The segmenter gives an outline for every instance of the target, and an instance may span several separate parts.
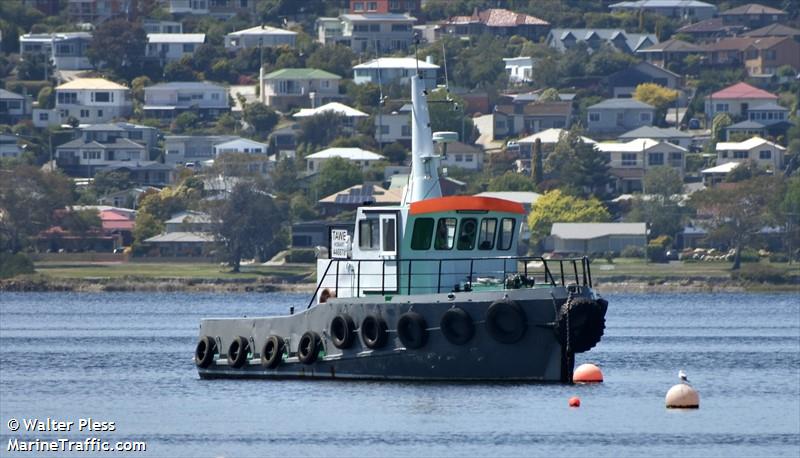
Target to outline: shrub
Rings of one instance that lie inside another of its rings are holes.
[[[769,256],[769,261],[772,263],[785,263],[789,262],[789,257],[787,254],[781,253],[774,253]]]
[[[760,258],[757,250],[753,249],[746,248],[741,250],[740,257],[741,262],[759,262]]]
[[[647,255],[649,260],[653,262],[666,262],[666,249],[670,246],[672,241],[670,237],[665,235],[663,235],[650,240],[647,246]]]
[[[767,265],[761,264],[752,264],[744,266],[738,271],[731,274],[731,277],[736,280],[743,280],[761,283],[786,283],[789,279],[785,271],[781,269]]]
[[[628,258],[642,258],[644,255],[644,249],[640,246],[633,245],[629,245],[624,248],[621,252],[621,257]]]
[[[34,266],[32,261],[25,255],[21,253],[14,254],[4,253],[0,253],[0,278],[10,278],[18,275],[34,273]]]
[[[316,262],[316,255],[314,249],[292,249],[287,257],[286,261],[293,263],[312,263]]]

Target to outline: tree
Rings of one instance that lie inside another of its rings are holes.
[[[88,209],[84,210],[75,210],[67,212],[62,219],[60,223],[61,227],[75,235],[84,236],[91,231],[99,229],[102,227],[102,222],[98,211],[94,209]]]
[[[537,191],[534,182],[528,177],[524,175],[510,171],[508,171],[501,175],[491,179],[488,186],[488,191]]]
[[[0,219],[0,252],[17,253],[28,245],[29,239],[53,224],[53,212],[72,203],[72,185],[67,177],[57,172],[47,173],[34,166],[23,165],[12,169],[0,170],[0,208],[2,212]]]
[[[165,188],[158,192],[152,192],[140,198],[139,208],[137,212],[134,230],[134,245],[139,246],[146,239],[159,234],[164,231],[164,222],[175,213],[186,210],[196,205],[200,195],[199,189],[188,186],[185,182],[180,186],[173,188]]]
[[[583,141],[581,128],[577,126],[573,126],[568,133],[560,138],[553,151],[548,157],[544,169],[563,185],[572,188],[578,193],[586,197],[593,195],[601,196],[605,194],[607,187],[611,180],[608,157],[597,151],[593,145]]]
[[[723,140],[723,135],[725,128],[733,123],[733,122],[729,114],[725,113],[719,113],[714,116],[712,123],[711,136],[711,143]]]
[[[639,195],[633,199],[631,209],[625,216],[625,221],[630,222],[643,222],[647,223],[650,237],[667,236],[674,238],[676,234],[682,230],[684,218],[684,210],[675,200],[657,198],[645,199]]]
[[[243,113],[244,120],[251,126],[255,135],[260,138],[265,138],[272,130],[279,120],[278,114],[271,108],[258,101],[253,103],[247,103],[244,108]]]
[[[465,103],[463,99],[457,96],[449,95],[444,91],[439,90],[432,93],[428,98],[429,101],[434,103],[429,104],[429,111],[432,131],[449,131],[459,133],[459,138],[463,143],[472,144],[477,137],[477,131],[471,118],[467,117],[465,113]],[[440,103],[449,98],[453,103]]]
[[[298,141],[305,144],[319,147],[323,147],[328,145],[341,134],[341,130],[345,123],[345,116],[332,111],[327,111],[322,113],[302,119],[300,122],[300,132],[298,136]]]
[[[726,174],[725,179],[726,182],[738,182],[748,180],[758,176],[766,175],[767,174],[766,170],[760,167],[756,161],[752,160],[746,160]]]
[[[191,111],[185,111],[176,117],[173,123],[173,130],[179,133],[185,132],[185,131],[196,128],[200,122],[200,118],[195,112]]]
[[[318,175],[314,184],[315,195],[322,198],[350,187],[354,185],[362,183],[363,177],[361,170],[352,162],[342,158],[335,157],[325,161],[321,167]]]
[[[221,205],[214,207],[211,213],[214,224],[215,237],[222,248],[228,263],[232,268],[233,272],[239,273],[241,258],[247,256],[258,257],[263,260],[273,248],[272,243],[284,224],[288,221],[288,211],[280,208],[264,188],[250,181],[244,181],[235,185],[231,192]]]
[[[408,156],[408,151],[406,147],[400,143],[394,142],[383,147],[382,151],[383,155],[387,157],[390,162],[396,164],[403,164]]]
[[[560,95],[557,89],[552,87],[544,90],[541,94],[537,102],[545,102],[560,101]]]
[[[667,88],[654,83],[642,83],[637,86],[634,92],[633,97],[637,100],[646,103],[655,107],[656,111],[656,119],[660,121],[664,119],[666,113],[666,109],[678,99],[678,91]]]
[[[797,250],[800,245],[800,174],[790,178],[787,183],[787,189],[784,197],[780,205],[780,213],[787,229],[787,236],[784,240],[786,246],[786,250],[790,257],[790,260],[794,260],[797,256]]]
[[[644,190],[647,194],[651,194],[659,196],[664,199],[668,199],[672,196],[683,192],[683,181],[679,173],[675,168],[667,166],[659,166],[650,169],[646,172],[643,180]]]
[[[51,86],[44,86],[39,92],[37,99],[39,108],[46,109],[50,109],[54,108],[55,104],[55,93]]]
[[[147,35],[140,22],[130,22],[122,17],[102,22],[93,32],[87,55],[94,66],[108,68],[118,76],[130,80],[141,75],[145,56],[145,49],[147,45]]]
[[[49,57],[45,54],[29,54],[17,65],[18,76],[20,80],[42,80],[54,78],[54,67]]]
[[[168,81],[197,81],[197,75],[192,67],[191,58],[186,56],[179,60],[167,63],[164,69],[164,79]]]
[[[118,191],[127,189],[131,187],[132,183],[130,179],[130,173],[126,171],[104,171],[106,170],[97,172],[94,178],[93,185],[96,195],[103,196]]]
[[[532,235],[532,240],[541,241],[550,234],[553,222],[605,222],[610,220],[610,216],[607,210],[600,201],[595,198],[585,199],[563,193],[559,190],[548,191],[534,203],[532,212],[528,215],[528,225]]]
[[[759,176],[739,183],[731,187],[716,186],[693,194],[691,200],[692,205],[701,213],[708,216],[706,222],[711,240],[724,243],[735,249],[734,262],[731,270],[739,270],[741,261],[741,251],[755,241],[761,228],[777,222],[778,209],[785,185],[780,178],[769,176]]]
[[[141,104],[144,104],[144,96],[145,88],[153,84],[152,80],[146,76],[138,76],[132,80],[131,87],[131,94],[133,99]]]
[[[315,68],[327,71],[337,75],[349,75],[352,71],[352,65],[356,58],[355,54],[350,47],[339,44],[321,46],[309,56],[305,64],[311,68]]]
[[[299,177],[295,160],[290,158],[286,158],[278,161],[272,171],[270,176],[273,187],[277,192],[285,193],[289,194],[293,193],[299,189],[297,178]]]

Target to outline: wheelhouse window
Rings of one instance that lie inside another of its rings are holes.
[[[494,218],[484,218],[481,222],[478,243],[478,250],[492,250],[494,247],[494,242],[497,229],[497,220]]]
[[[465,218],[461,220],[457,249],[460,250],[472,250],[475,248],[475,244],[478,226],[476,218]]]
[[[415,221],[412,235],[411,246],[412,250],[429,250],[433,239],[434,220],[431,218],[420,218]]]
[[[434,248],[437,250],[449,250],[453,248],[454,244],[456,228],[456,218],[442,218],[438,220]]]
[[[378,219],[366,219],[359,222],[359,248],[366,250],[377,250],[379,247],[379,223]]]
[[[497,246],[498,250],[508,250],[511,248],[512,244],[515,226],[515,220],[512,218],[502,218],[501,225],[498,237]]]
[[[396,219],[392,216],[385,216],[381,218],[382,244],[381,250],[385,253],[396,253]]]

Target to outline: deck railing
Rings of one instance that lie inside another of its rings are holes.
[[[352,259],[333,259],[329,260],[308,306],[313,305],[325,289],[337,297],[361,297],[369,295],[419,294],[486,289],[512,289],[538,287],[543,285],[552,287],[573,285],[592,286],[590,263],[588,257],[556,259],[545,259],[541,257],[492,257],[488,258],[478,258],[362,260]]]

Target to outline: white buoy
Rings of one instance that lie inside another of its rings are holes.
[[[665,397],[665,403],[667,408],[699,408],[699,395],[695,389],[688,383],[688,378],[686,374],[683,370],[680,370],[678,375],[681,383],[673,386],[667,393]]]

